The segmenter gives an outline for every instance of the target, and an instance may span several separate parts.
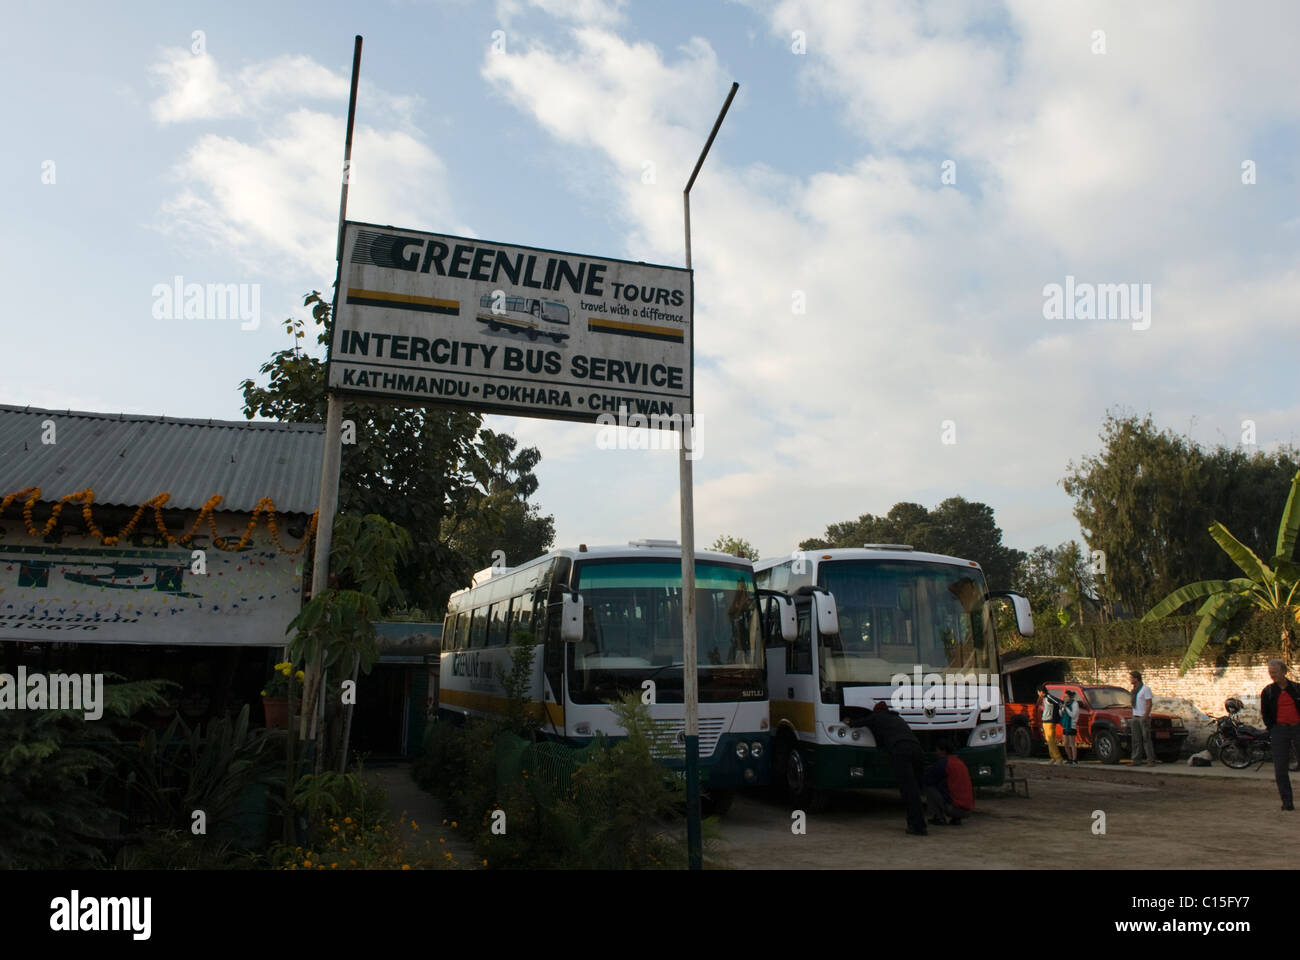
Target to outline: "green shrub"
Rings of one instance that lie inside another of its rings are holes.
[[[236,718],[213,718],[205,727],[190,727],[178,714],[161,736],[150,729],[138,743],[120,749],[127,771],[122,781],[129,791],[135,825],[140,828],[190,830],[194,811],[203,810],[209,834],[232,823],[240,795],[250,784],[261,783],[272,787],[283,784],[283,730],[249,728],[249,707],[245,704]]]
[[[115,811],[107,800],[114,765],[106,748],[117,738],[140,728],[128,719],[143,707],[165,705],[166,682],[156,680],[104,685],[102,718],[88,722],[81,711],[0,711],[0,869],[84,868],[102,865]]]

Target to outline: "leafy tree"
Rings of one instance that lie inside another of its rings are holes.
[[[1056,551],[1045,545],[1040,545],[1033,548],[1021,563],[1012,586],[1029,599],[1032,610],[1036,615],[1047,612],[1055,607],[1057,595],[1056,580]]]
[[[746,558],[752,561],[759,559],[759,553],[747,540],[730,536],[720,535],[709,545],[708,550]]]
[[[514,438],[480,430],[482,417],[475,413],[428,408],[409,408],[347,399],[342,416],[356,424],[356,443],[343,446],[338,511],[342,515],[379,514],[408,531],[411,539],[411,552],[399,569],[400,586],[407,602],[433,613],[444,608],[448,594],[466,584],[472,571],[481,566],[481,546],[467,530],[486,523],[490,531],[501,525],[508,531],[523,530],[528,540],[517,549],[530,557],[545,551],[553,538],[551,521],[525,502],[538,486],[532,471],[541,457],[534,447],[514,454]],[[307,337],[307,324],[291,318],[284,325],[294,339],[294,347],[275,352],[260,369],[265,386],[248,379],[241,383],[246,418],[258,416],[285,421],[324,423],[327,404],[324,362],[305,353],[298,343]],[[329,344],[331,306],[314,290],[303,302],[311,307],[319,346]],[[502,518],[484,516],[498,510],[511,514]],[[502,477],[509,479],[505,487],[492,483]]]
[[[890,543],[909,544],[918,550],[961,557],[979,562],[991,587],[1011,584],[1024,553],[1002,544],[1002,532],[995,522],[992,508],[983,503],[970,501],[958,496],[946,499],[931,511],[917,503],[904,502],[896,503],[884,517],[865,514],[854,520],[829,525],[824,538],[811,538],[800,543],[800,549],[811,550],[838,547],[859,547],[867,543]]]
[[[1214,521],[1209,527],[1210,536],[1244,575],[1230,580],[1207,580],[1189,584],[1176,590],[1149,611],[1143,619],[1148,621],[1162,618],[1194,600],[1206,598],[1197,611],[1201,619],[1180,667],[1180,673],[1185,673],[1197,660],[1207,643],[1219,632],[1232,633],[1254,609],[1279,610],[1292,615],[1284,620],[1280,639],[1284,660],[1295,660],[1295,633],[1292,622],[1300,622],[1300,613],[1295,604],[1300,585],[1300,567],[1295,560],[1296,537],[1300,530],[1300,473],[1299,469],[1294,476],[1279,524],[1271,564],[1265,564],[1256,553],[1231,534],[1223,524]]]
[[[536,448],[526,448],[516,453],[517,440],[508,435],[482,429],[476,445],[480,457],[474,465],[476,486],[469,496],[465,508],[442,521],[442,538],[463,561],[460,584],[466,583],[473,572],[490,565],[500,556],[509,567],[527,561],[546,552],[554,541],[554,522],[552,516],[542,516],[536,507],[526,502],[539,485],[533,471],[541,458]]]
[[[1233,573],[1232,561],[1203,535],[1214,519],[1242,532],[1241,542],[1258,553],[1269,552],[1268,518],[1275,503],[1285,497],[1291,475],[1300,467],[1300,452],[1286,446],[1271,454],[1218,447],[1206,452],[1188,437],[1157,430],[1151,418],[1120,417],[1108,412],[1101,434],[1102,452],[1069,465],[1063,488],[1075,500],[1074,515],[1083,529],[1089,548],[1105,552],[1107,572],[1099,587],[1104,597],[1119,601],[1132,610],[1144,609],[1189,579],[1228,579]]]

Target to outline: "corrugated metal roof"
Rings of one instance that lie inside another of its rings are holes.
[[[169,508],[198,509],[214,494],[223,496],[220,509],[248,513],[262,497],[271,497],[280,513],[312,514],[317,506],[325,427],[320,424],[176,419],[154,416],[63,411],[0,405],[0,496],[38,485],[42,490],[41,500],[53,500],[90,487],[98,504],[135,506],[162,492],[170,493]],[[45,419],[55,422],[55,444],[42,444]]]

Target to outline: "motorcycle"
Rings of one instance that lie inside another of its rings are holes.
[[[1245,769],[1253,763],[1263,764],[1272,760],[1272,746],[1269,732],[1240,722],[1237,715],[1243,708],[1241,701],[1231,697],[1224,705],[1229,714],[1216,720],[1216,731],[1206,743],[1210,750],[1216,751],[1223,764],[1233,769]],[[1293,744],[1287,766],[1292,771],[1300,770],[1300,758]]]

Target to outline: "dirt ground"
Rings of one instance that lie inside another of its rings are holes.
[[[1300,812],[1282,812],[1270,766],[1250,775],[1189,777],[1187,768],[1172,764],[1151,770],[1083,764],[1077,767],[1052,767],[1032,761],[1017,764],[1017,774],[1029,777],[1029,798],[982,790],[976,799],[976,811],[958,827],[930,826],[928,837],[906,836],[903,805],[897,791],[867,790],[838,793],[826,811],[807,815],[807,835],[793,835],[790,807],[765,792],[739,796],[719,827],[718,853],[727,866],[740,869],[983,868],[1167,869],[1282,868],[1281,841],[1298,836]],[[1093,834],[1094,810],[1105,812],[1105,835]],[[1293,774],[1293,784],[1300,788],[1300,774]]]

